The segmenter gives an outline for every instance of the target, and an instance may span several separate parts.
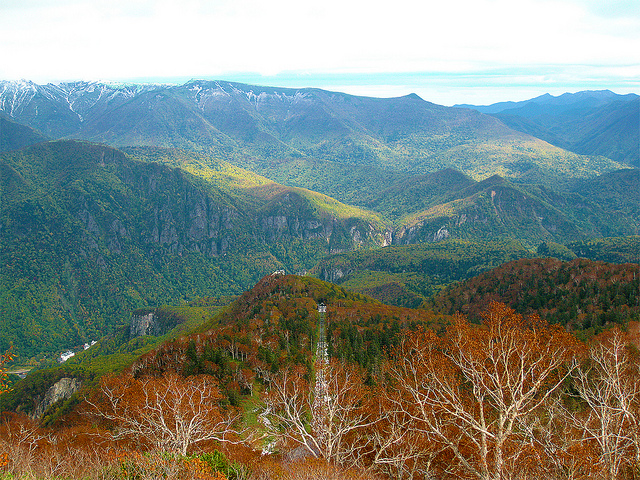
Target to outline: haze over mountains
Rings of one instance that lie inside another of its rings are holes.
[[[67,137],[107,143],[113,146],[155,146],[188,149],[210,154],[262,172],[269,168],[269,160],[301,157],[355,166],[373,166],[416,173],[426,173],[452,167],[478,180],[498,174],[524,182],[539,181],[548,177],[586,177],[620,168],[619,164],[603,157],[575,155],[524,133],[509,128],[493,117],[473,111],[440,106],[425,101],[414,95],[389,99],[361,97],[315,89],[293,89],[253,86],[227,82],[193,80],[183,85],[122,85],[82,82],[41,85],[30,83],[3,82],[0,86],[0,110],[15,120],[54,138]]]
[[[626,164],[640,167],[640,129],[637,124],[640,110],[640,97],[634,94],[618,95],[608,90],[602,91],[586,91],[573,94],[566,93],[557,97],[546,94],[523,102],[504,102],[486,106],[456,105],[460,107],[472,108],[483,113],[493,115],[509,127],[530,134],[562,148],[585,155],[601,155]]]
[[[596,237],[637,235],[640,229],[639,174],[630,143],[638,129],[637,96],[575,94],[560,102],[544,100],[537,115],[524,105],[495,106],[490,115],[472,109],[437,106],[414,95],[388,99],[361,97],[315,89],[292,89],[195,80],[182,85],[123,85],[83,82],[42,85],[26,82],[0,82],[0,237],[2,241],[0,288],[4,343],[12,341],[29,356],[57,351],[64,342],[83,343],[126,323],[133,309],[189,300],[199,296],[240,294],[264,275],[281,268],[293,273],[311,270],[329,254],[386,246],[459,240],[471,242],[517,241],[520,250],[533,250],[542,242],[564,243]],[[500,114],[519,111],[518,122],[564,137],[567,149],[537,137]],[[573,145],[596,145],[588,154],[575,153]],[[586,113],[580,117],[574,99]]]

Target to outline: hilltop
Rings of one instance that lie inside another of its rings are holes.
[[[382,360],[383,353],[399,342],[403,332],[427,325],[439,328],[450,317],[426,311],[386,305],[372,298],[315,278],[276,273],[265,276],[228,305],[218,305],[216,299],[200,298],[180,307],[165,307],[139,310],[136,314],[153,314],[156,322],[165,324],[164,330],[139,336],[128,325],[103,338],[88,350],[80,352],[60,366],[35,372],[14,385],[14,391],[2,397],[1,410],[20,410],[30,413],[34,412],[47,389],[64,377],[75,377],[82,381],[85,391],[94,387],[101,376],[126,370],[141,375],[176,371],[184,375],[208,374],[214,377],[231,403],[236,404],[252,392],[254,380],[263,372],[274,372],[293,364],[301,364],[311,368],[316,354],[315,346],[318,341],[318,303],[326,303],[327,339],[330,355],[359,363],[365,368],[374,369]],[[71,403],[54,405],[50,411],[41,413],[50,423],[58,419],[78,403],[78,394]]]

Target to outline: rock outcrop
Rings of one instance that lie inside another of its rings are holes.
[[[151,336],[160,336],[165,334],[185,320],[185,319],[166,309],[161,307],[156,309],[141,309],[136,311],[132,314],[129,329],[130,338],[150,335]]]
[[[351,274],[354,270],[351,268],[329,267],[323,267],[320,271],[319,277],[324,281],[332,283],[337,283],[343,278]]]
[[[154,336],[159,334],[159,327],[153,312],[147,313],[134,313],[131,318],[130,329],[129,333],[131,338],[140,337],[138,336],[154,335]]]
[[[37,402],[35,410],[31,414],[32,418],[36,419],[40,419],[49,408],[57,402],[66,400],[68,399],[81,388],[82,383],[80,379],[72,377],[63,377],[50,387],[41,399]]]

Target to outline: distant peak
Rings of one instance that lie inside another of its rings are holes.
[[[403,97],[408,99],[424,101],[420,96],[415,93],[412,93],[405,96]]]
[[[9,85],[20,88],[36,88],[38,85],[33,82],[34,81],[23,79],[19,79],[21,80],[3,80],[1,83],[5,85]]]
[[[498,174],[495,174],[485,179],[480,181],[479,183],[486,186],[497,185],[509,183],[506,179]]]

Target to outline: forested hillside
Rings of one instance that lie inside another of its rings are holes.
[[[431,241],[445,237],[488,240],[501,239],[519,239],[531,248],[544,241],[563,243],[582,238],[636,235],[640,226],[640,203],[636,201],[636,186],[640,184],[640,170],[628,169],[600,176],[595,179],[581,182],[568,191],[562,192],[551,190],[539,185],[517,185],[497,176],[470,185],[463,189],[454,189],[447,198],[431,203],[427,209],[409,212],[398,221],[398,230],[395,236],[396,243],[409,243]]]
[[[277,274],[267,276],[223,311],[203,320],[190,333],[153,347],[117,374],[96,378],[89,349],[63,372],[43,371],[29,377],[0,399],[4,407],[50,386],[75,383],[78,387],[34,420],[21,413],[5,413],[0,428],[1,467],[10,475],[36,474],[40,478],[52,478],[52,471],[66,479],[108,473],[111,478],[212,478],[222,480],[341,478],[423,480],[427,475],[445,479],[511,477],[525,473],[525,478],[560,477],[569,470],[579,478],[630,480],[637,469],[636,442],[630,439],[613,450],[608,445],[622,431],[636,439],[635,425],[640,412],[637,390],[640,381],[637,368],[638,322],[631,323],[627,332],[614,327],[583,344],[562,326],[550,324],[534,312],[523,316],[501,303],[491,302],[477,309],[480,324],[463,315],[437,315],[426,310],[386,306],[370,298],[310,277]],[[542,272],[532,264],[567,276],[580,293],[583,283],[604,291],[629,281],[630,265],[615,266],[582,260],[566,263],[550,259],[519,261],[496,269],[523,278],[519,265],[539,280]],[[590,283],[593,276],[605,268],[604,282]],[[622,403],[626,411],[623,416],[608,414]],[[617,394],[602,394],[604,388],[614,384]],[[577,266],[585,276],[570,279]],[[203,299],[191,307],[200,310],[208,301]],[[593,443],[586,433],[599,436]],[[501,463],[489,461],[498,457],[506,459]],[[36,407],[22,403],[26,411]]]
[[[0,152],[19,149],[47,140],[45,136],[32,128],[12,121],[3,114],[0,114]]]
[[[368,294],[388,304],[415,308],[450,283],[466,279],[515,259],[531,257],[533,254],[516,241],[476,242],[450,239],[437,242],[403,246],[394,246],[373,250],[364,250],[333,255],[324,258],[311,272],[324,280],[333,282],[352,290]]]
[[[535,265],[543,260],[533,257],[549,257],[565,261],[580,258],[615,264],[634,264],[637,270],[640,250],[640,237],[630,236],[571,242],[565,245],[552,242],[543,242],[533,251],[526,248],[519,242],[496,241],[484,242],[447,239],[436,242],[404,246],[392,246],[381,249],[363,250],[327,256],[312,270],[313,274],[351,290],[367,294],[385,303],[416,308],[428,299],[432,308],[438,308],[432,298],[445,287],[458,282],[461,291],[465,289],[466,281],[481,274],[486,273],[482,278],[490,278],[494,270],[498,272],[501,265],[521,259],[532,259],[530,263],[524,263],[535,270]],[[446,312],[453,313],[466,302],[459,298],[460,302]],[[525,276],[532,275],[524,265],[519,272]],[[491,300],[508,301],[497,293]],[[603,273],[609,268],[623,268],[612,265],[598,272]],[[557,280],[549,276],[548,281],[552,283]],[[624,266],[628,270],[634,267]]]
[[[640,321],[640,264],[612,264],[584,259],[577,259],[567,262],[551,258],[541,259],[520,259],[507,263],[473,278],[449,287],[429,301],[426,306],[444,313],[452,314],[456,312],[467,314],[470,319],[479,321],[481,313],[487,305],[494,301],[504,302],[517,312],[524,314],[537,313],[547,322],[560,324],[572,330],[588,330],[590,334],[598,333],[611,324],[627,324],[632,321]]]
[[[232,404],[237,405],[241,398],[251,393],[255,378],[266,372],[274,373],[291,364],[302,364],[311,369],[316,355],[315,346],[318,341],[318,304],[324,303],[328,306],[326,315],[328,348],[331,355],[355,361],[367,368],[374,369],[382,360],[383,354],[399,342],[404,331],[414,329],[421,325],[442,325],[449,316],[385,305],[369,297],[314,278],[291,275],[272,274],[266,276],[225,308],[219,307],[217,299],[199,298],[183,306],[141,310],[142,314],[153,311],[157,320],[177,326],[163,335],[131,336],[129,325],[104,338],[90,349],[79,353],[61,366],[31,375],[16,385],[13,393],[3,397],[0,408],[33,412],[39,395],[62,377],[71,376],[80,378],[89,386],[101,375],[131,367],[139,375],[177,371],[187,376],[203,374],[214,376],[221,390]]]
[[[189,300],[197,296],[239,294],[266,273],[284,268],[293,272],[309,269],[326,253],[363,246],[383,245],[386,237],[384,222],[376,215],[305,190],[284,187],[224,163],[217,170],[193,160],[182,168],[157,162],[139,162],[110,147],[69,141],[39,144],[25,150],[9,152],[0,156],[2,267],[0,274],[1,323],[0,350],[13,343],[24,360],[46,352],[51,353],[97,339],[128,321],[133,309]],[[168,154],[161,154],[168,164],[177,161]]]
[[[572,94],[568,93],[555,97],[548,94],[522,102],[503,102],[487,106],[460,105],[493,115],[512,128],[545,140],[552,144],[574,152],[589,155],[600,155],[640,168],[640,152],[638,145],[640,138],[640,99],[637,94],[618,95],[608,90],[600,91],[585,91]]]
[[[633,263],[640,264],[640,236],[629,236],[631,237],[593,239],[586,241],[571,242],[567,246],[576,256],[613,263]]]
[[[383,354],[399,342],[403,332],[414,329],[421,325],[442,325],[448,316],[436,316],[430,312],[389,306],[376,301],[371,298],[313,278],[274,274],[266,277],[236,300],[230,307],[210,321],[197,328],[197,332],[176,342],[170,342],[138,359],[131,368],[140,374],[145,374],[177,370],[187,374],[207,374],[215,376],[232,403],[242,396],[251,393],[254,376],[278,371],[293,364],[302,364],[311,369],[317,353],[315,347],[318,341],[318,303],[326,304],[327,342],[329,355],[354,361],[371,370],[380,364]]]
[[[517,186],[496,176],[478,183],[452,170],[424,176],[389,177],[386,189],[368,197],[367,206],[382,213],[355,207],[306,189],[287,187],[208,155],[154,147],[129,148],[128,154],[101,145],[59,140],[5,153],[0,156],[2,198],[1,231],[3,245],[0,290],[3,320],[0,347],[6,348],[12,341],[25,360],[87,343],[128,322],[131,310],[187,301],[199,296],[239,294],[265,274],[280,269],[296,273],[310,270],[328,254],[398,244],[429,243],[447,240],[520,242],[531,250],[542,242],[560,243],[602,235],[626,235],[637,232],[640,207],[626,200],[638,176],[636,170],[622,171],[581,184],[581,192],[591,194],[589,198],[574,194],[556,194],[543,188]],[[449,282],[470,276],[454,269],[444,274],[445,256],[442,265],[430,269],[354,267],[349,286],[393,304],[415,307]],[[484,260],[475,272],[530,255],[522,246],[517,253],[507,251],[495,253],[495,260]],[[475,262],[473,249],[453,254],[470,262],[465,271]],[[386,253],[371,252],[372,259]],[[338,280],[324,272],[322,278]]]

